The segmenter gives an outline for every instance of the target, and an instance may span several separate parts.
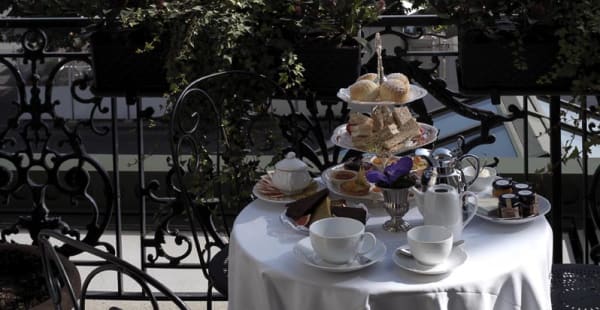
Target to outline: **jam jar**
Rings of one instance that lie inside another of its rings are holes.
[[[516,193],[518,195],[521,212],[522,217],[526,217],[533,216],[537,215],[539,213],[535,193],[530,190],[521,190]]]
[[[512,191],[512,184],[511,180],[507,179],[498,179],[494,181],[492,185],[493,189],[492,193],[494,197],[499,197],[503,194],[511,193]]]
[[[504,218],[520,218],[519,198],[515,194],[509,193],[505,193],[507,194],[502,194],[499,198],[498,207],[499,213],[499,217]]]
[[[512,191],[513,193],[517,193],[522,190],[528,190],[533,191],[533,187],[531,184],[519,182],[514,182],[512,185]]]

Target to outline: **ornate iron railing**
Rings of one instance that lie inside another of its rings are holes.
[[[201,264],[191,264],[183,262],[193,251],[193,244],[190,238],[170,226],[172,221],[183,216],[184,209],[172,191],[173,169],[165,175],[164,187],[158,179],[148,180],[145,167],[146,154],[144,136],[149,122],[154,122],[156,111],[143,105],[140,98],[126,97],[126,104],[136,110],[135,142],[137,151],[137,182],[135,191],[122,192],[119,163],[120,144],[117,99],[81,95],[81,90],[89,89],[93,77],[87,73],[82,75],[70,84],[71,95],[78,104],[92,106],[89,119],[71,120],[58,116],[55,111],[60,102],[53,97],[54,80],[63,66],[72,62],[80,62],[91,66],[90,53],[86,51],[74,52],[46,52],[49,42],[47,29],[70,28],[79,31],[93,21],[77,18],[8,18],[0,21],[0,30],[17,30],[19,46],[17,52],[0,52],[0,62],[14,79],[19,99],[14,102],[1,101],[1,105],[13,104],[16,109],[0,126],[0,213],[10,205],[26,205],[21,217],[2,230],[2,242],[11,241],[11,235],[24,230],[28,231],[35,243],[37,233],[42,229],[55,229],[94,246],[102,246],[122,258],[122,201],[124,195],[138,195],[141,270],[156,268],[202,268]],[[465,153],[477,145],[493,143],[495,139],[490,130],[514,119],[525,119],[530,113],[526,97],[523,110],[513,106],[509,108],[510,114],[504,115],[473,107],[471,103],[482,97],[468,97],[448,88],[444,80],[436,76],[441,57],[456,56],[455,51],[410,51],[410,41],[422,37],[426,26],[446,24],[446,20],[433,16],[384,16],[372,27],[383,28],[380,32],[399,37],[403,45],[394,48],[395,55],[384,54],[384,65],[388,72],[405,72],[443,105],[442,109],[433,112],[427,110],[422,100],[410,105],[421,121],[432,123],[434,113],[450,111],[479,122],[479,126],[467,132],[471,137],[464,146]],[[553,165],[553,219],[561,219],[560,160],[560,102],[558,97],[552,97],[550,120],[553,125],[551,132],[552,144],[551,161]],[[306,100],[307,121],[328,121],[330,131],[334,122],[342,121],[348,111],[346,105],[335,98],[322,98],[317,95]],[[112,169],[101,165],[87,150],[86,143],[81,134],[84,129],[104,139],[112,148]],[[58,199],[66,200],[75,208],[86,208],[89,217],[80,230],[52,212]],[[320,170],[336,163],[340,150],[328,146],[326,133],[320,133],[319,154],[330,152],[335,155],[322,158]],[[139,294],[124,292],[120,276],[116,292],[90,292],[92,298],[138,299]],[[150,204],[165,210],[149,232],[147,220]],[[562,225],[560,220],[554,220],[555,254],[560,255]],[[113,219],[116,238],[114,245],[99,240]],[[45,79],[39,75],[40,65],[50,59],[57,59]],[[164,246],[167,238],[171,238],[182,249],[179,254],[169,253]],[[434,67],[424,68],[421,62],[406,60],[411,56],[430,57]],[[110,113],[110,125],[97,125],[97,115]],[[187,300],[206,299],[206,294],[180,294]],[[528,141],[525,139],[525,178],[529,176],[528,155]],[[61,250],[65,255],[73,255],[77,252],[65,245]],[[455,140],[463,132],[443,138],[439,143]],[[365,63],[365,70],[373,72],[373,61]],[[24,73],[17,63],[27,66],[30,72]],[[494,104],[500,103],[496,93],[491,99]],[[338,114],[332,110],[337,104],[342,108]],[[595,130],[593,125],[583,124],[590,132]],[[324,116],[320,111],[319,105],[326,107]],[[587,155],[583,157],[587,173]],[[584,259],[587,259],[587,247],[584,248]],[[94,264],[94,262],[79,262],[79,264]],[[527,125],[523,136],[528,137]],[[588,130],[582,130],[583,135],[587,135]],[[406,26],[413,26],[408,32]],[[583,186],[587,187],[587,177]]]

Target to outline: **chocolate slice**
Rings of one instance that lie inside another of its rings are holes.
[[[305,215],[312,213],[314,209],[318,207],[321,202],[329,195],[329,189],[325,188],[311,195],[290,203],[286,204],[287,209],[285,215],[295,220]]]
[[[331,210],[332,214],[337,217],[347,217],[352,218],[358,220],[364,224],[366,223],[366,215],[367,215],[365,210],[361,208],[345,207],[332,207]]]

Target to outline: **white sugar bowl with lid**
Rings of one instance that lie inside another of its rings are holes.
[[[309,173],[307,164],[297,158],[295,152],[288,152],[284,159],[275,164],[275,170],[271,177],[273,185],[284,193],[289,195],[298,193],[305,189],[311,183],[312,179]]]

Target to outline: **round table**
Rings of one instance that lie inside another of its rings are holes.
[[[518,225],[502,225],[475,218],[463,231],[464,249],[469,256],[464,264],[445,275],[426,275],[416,274],[398,267],[391,259],[396,248],[406,244],[406,233],[393,233],[384,231],[380,225],[389,218],[382,207],[370,207],[366,230],[374,233],[387,247],[385,259],[364,269],[347,273],[331,273],[315,269],[300,262],[292,252],[294,245],[308,234],[296,231],[279,219],[285,205],[255,200],[242,211],[235,221],[229,246],[229,309],[293,310],[308,309],[346,310],[361,309],[490,309],[551,309],[550,294],[550,279],[552,260],[552,230],[545,218],[541,217],[531,222]],[[416,207],[411,209],[404,218],[414,225],[422,225],[422,218]]]

